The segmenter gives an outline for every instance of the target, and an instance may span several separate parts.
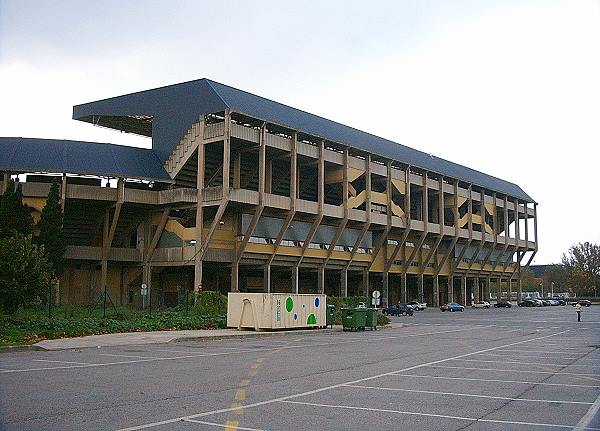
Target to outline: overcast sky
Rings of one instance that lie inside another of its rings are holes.
[[[148,140],[71,120],[72,105],[187,80],[205,77],[335,120],[519,184],[538,203],[540,251],[533,263],[559,262],[561,254],[577,241],[600,241],[600,1],[347,1],[95,1],[0,1],[0,136],[42,137],[87,140],[129,145],[150,146]]]

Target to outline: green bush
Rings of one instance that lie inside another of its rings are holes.
[[[377,325],[379,326],[383,326],[387,325],[391,323],[390,319],[386,316],[382,314],[379,314],[377,320]]]
[[[134,310],[123,306],[117,307],[116,311],[111,307],[107,309],[107,318],[102,317],[103,310],[99,308],[92,310],[88,308],[79,306],[61,306],[53,309],[52,316],[49,320],[43,307],[20,310],[13,315],[3,315],[0,320],[0,345],[32,343],[45,339],[51,339],[111,333],[170,330],[213,329],[226,327],[226,313],[208,313],[192,310],[188,313],[172,310],[156,310],[151,313],[147,310]],[[209,304],[214,303],[207,300]]]
[[[369,306],[370,302],[368,297],[364,296],[343,297],[329,296],[327,298],[327,305],[335,305],[337,311],[341,308],[352,308],[357,306],[361,302],[362,302]]]
[[[190,292],[191,297],[189,303],[193,305],[192,309],[194,314],[203,315],[217,315],[221,314],[226,315],[227,311],[227,296],[215,291],[204,291],[200,293],[194,292]]]
[[[225,315],[206,315],[188,314],[172,311],[158,311],[151,313],[142,313],[126,315],[116,315],[106,319],[99,317],[63,317],[55,316],[50,319],[46,316],[34,312],[24,313],[14,316],[3,316],[0,327],[0,344],[11,344],[34,343],[41,340],[48,339],[126,332],[165,331],[191,329],[206,329],[225,328],[227,324],[227,319]]]
[[[32,237],[16,234],[12,237],[6,237],[0,238],[0,309],[5,313],[14,314],[22,306],[28,306],[40,301],[40,298],[45,298],[51,279],[51,266],[44,256],[44,249],[33,244]]]

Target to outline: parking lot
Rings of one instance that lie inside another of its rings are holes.
[[[600,306],[583,309],[583,322],[578,324],[573,306],[559,307],[468,310],[463,313],[443,313],[431,308],[412,317],[392,317],[394,327],[377,331],[289,334],[267,337],[50,352],[25,352],[0,355],[0,428],[8,430],[120,429],[185,430],[235,429],[248,430],[324,430],[357,429],[474,430],[579,429],[600,430]]]

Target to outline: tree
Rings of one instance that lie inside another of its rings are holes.
[[[63,229],[63,213],[60,201],[58,182],[54,181],[51,186],[49,194],[45,205],[42,210],[41,217],[37,225],[39,231],[38,244],[43,245],[47,259],[52,265],[52,272],[55,277],[61,275],[64,267],[64,256],[66,248]]]
[[[562,261],[563,265],[567,268],[571,281],[576,283],[573,290],[587,293],[598,294],[598,290],[600,286],[600,245],[587,242],[571,245],[567,254],[563,254]]]
[[[22,204],[22,188],[19,182],[15,187],[15,181],[10,180],[8,184],[5,192],[0,203],[0,237],[5,237],[12,236],[16,233],[26,236],[32,233],[33,220],[28,206]]]
[[[51,266],[45,257],[43,247],[39,247],[32,242],[32,237],[15,234],[15,236],[0,238],[0,306],[3,312],[12,314],[21,306],[30,305],[40,298],[45,296],[51,280]]]
[[[523,268],[521,272],[521,276],[522,288],[525,291],[540,291],[540,285],[534,281],[535,276],[533,272],[530,268]]]
[[[551,288],[553,282],[554,284],[554,288],[555,292],[564,292],[571,287],[571,283],[569,279],[569,275],[568,271],[564,265],[560,264],[554,264],[547,267],[544,272],[544,285],[548,292]]]

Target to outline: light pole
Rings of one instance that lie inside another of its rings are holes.
[[[541,291],[541,297],[543,300],[544,296],[543,283],[543,282],[540,283]]]
[[[554,297],[554,282],[551,282],[551,293],[553,299]]]

